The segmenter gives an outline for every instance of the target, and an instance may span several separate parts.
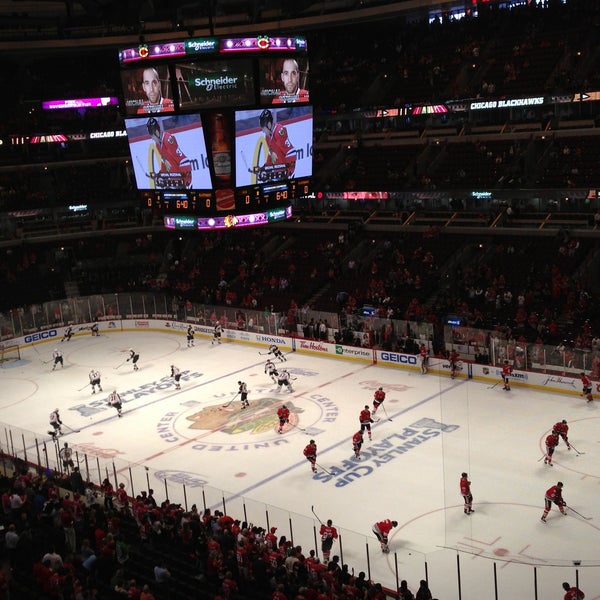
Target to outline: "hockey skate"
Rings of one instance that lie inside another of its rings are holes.
[[[381,542],[381,548],[383,553],[389,553],[390,551],[389,545],[386,543]]]

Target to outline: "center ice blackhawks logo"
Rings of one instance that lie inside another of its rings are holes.
[[[279,422],[277,415],[277,410],[282,404],[281,399],[271,398],[263,398],[257,401],[252,402],[248,408],[240,411],[239,402],[234,402],[228,406],[207,406],[185,418],[190,422],[189,428],[193,430],[203,430],[222,433],[231,435],[246,434],[256,435],[271,431],[278,426]],[[285,403],[290,412],[289,421],[282,430],[287,431],[299,423],[298,416],[305,410],[296,406],[293,401],[287,399]]]

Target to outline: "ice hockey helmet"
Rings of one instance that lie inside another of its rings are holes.
[[[151,136],[155,134],[156,133],[160,133],[160,125],[157,119],[153,117],[151,117],[147,122],[147,126],[148,134]]]
[[[462,472],[461,476],[463,477],[467,477],[469,475],[465,472]]]
[[[273,123],[273,117],[272,112],[268,109],[264,109],[266,110],[263,110],[259,117],[259,123],[261,128],[266,126],[267,123]]]

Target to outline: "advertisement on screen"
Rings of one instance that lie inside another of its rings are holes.
[[[312,135],[313,123],[312,106],[295,106],[293,107],[235,111],[235,132],[236,186],[259,185],[303,177],[310,177],[312,173]]]
[[[251,60],[224,60],[184,63],[175,64],[175,82],[177,86],[179,98],[179,106],[181,110],[196,109],[231,106],[241,106],[254,104],[254,78]]]
[[[126,112],[127,116],[136,115],[170,113],[175,111],[171,82],[167,65],[155,66],[125,71],[121,72]]]
[[[260,86],[259,92],[261,105],[277,105],[309,102],[308,65],[307,59],[303,57],[288,58],[265,58],[259,60]]]
[[[212,189],[211,180],[201,120],[198,114],[165,117],[153,116],[125,120],[132,162],[138,189],[162,189],[166,190],[185,189]]]

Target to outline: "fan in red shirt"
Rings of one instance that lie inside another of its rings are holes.
[[[370,442],[372,438],[371,429],[371,425],[374,421],[371,417],[371,413],[369,409],[368,405],[365,405],[363,410],[361,411],[359,416],[360,426],[360,430],[363,434],[366,429],[368,434],[369,440]]]
[[[471,483],[468,478],[468,474],[464,471],[461,475],[460,484],[460,491],[464,501],[464,513],[468,515],[475,511],[472,508],[473,496],[472,496],[470,487]]]
[[[509,378],[513,371],[513,369],[508,360],[505,360],[503,365],[501,374],[503,382],[503,389],[506,391],[510,391]]]
[[[310,462],[312,471],[313,473],[317,471],[316,466],[317,448],[316,444],[314,440],[310,440],[309,444],[304,448],[303,453],[307,460]]]
[[[373,405],[373,409],[372,413],[374,417],[379,407],[385,400],[386,394],[382,387],[379,387],[374,394]]]
[[[338,533],[336,528],[332,524],[332,520],[328,519],[326,525],[321,523],[320,533],[322,545],[321,547],[322,551],[323,557],[324,562],[329,562],[332,547],[335,540],[338,539]]]
[[[576,587],[571,587],[568,582],[563,582],[562,586],[565,591],[564,600],[584,600],[585,594],[580,590]]]
[[[352,440],[354,455],[357,460],[360,460],[360,453],[363,442],[363,435],[362,431],[357,431],[353,436]]]
[[[545,441],[546,451],[546,455],[544,459],[544,464],[549,464],[547,465],[552,466],[552,456],[554,452],[555,448],[559,442],[559,436],[554,432],[547,436]]]
[[[582,395],[586,397],[587,402],[593,401],[592,390],[592,382],[590,378],[583,372],[581,372]]]
[[[562,497],[562,493],[563,483],[559,481],[556,485],[553,486],[546,491],[544,500],[545,506],[543,514],[541,518],[542,522],[546,522],[546,518],[551,508],[553,502],[555,504],[559,507],[560,512],[564,515],[566,515],[565,507],[566,503]]]
[[[571,446],[568,440],[568,431],[569,427],[566,420],[562,420],[561,422],[557,422],[553,427],[552,432],[560,436],[566,445],[569,451],[571,450]]]
[[[389,534],[392,528],[398,525],[397,521],[392,521],[389,519],[388,519],[375,523],[372,527],[373,532],[377,538],[381,545],[382,552],[389,553],[389,546],[388,544]]]
[[[289,422],[290,411],[285,404],[278,409],[277,414],[279,420],[279,424],[278,433],[281,434],[286,423],[290,423]]]

